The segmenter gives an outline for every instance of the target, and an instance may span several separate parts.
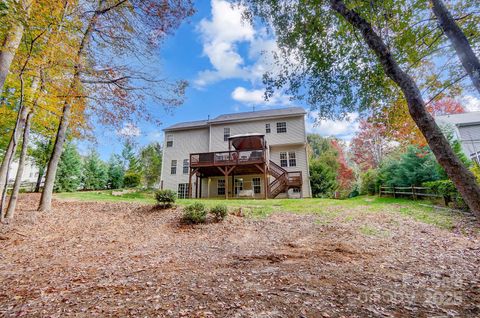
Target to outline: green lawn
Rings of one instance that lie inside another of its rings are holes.
[[[329,219],[341,217],[347,222],[355,222],[356,215],[367,213],[376,213],[383,212],[399,214],[425,223],[432,224],[442,228],[452,228],[457,218],[462,216],[447,210],[443,210],[428,206],[429,201],[414,201],[406,199],[399,199],[371,196],[361,196],[355,198],[343,200],[327,199],[286,199],[264,200],[249,200],[245,199],[239,200],[232,199],[228,200],[204,199],[200,200],[209,208],[219,204],[225,204],[232,210],[241,208],[244,213],[253,217],[264,217],[275,212],[285,212],[314,214],[320,217],[319,221],[328,223]],[[155,204],[152,192],[140,192],[129,193],[119,196],[112,195],[112,191],[90,191],[88,192],[58,193],[56,197],[62,199],[70,199],[84,201],[130,202],[150,204]],[[199,200],[189,199],[181,199],[177,201],[178,205],[184,206]]]

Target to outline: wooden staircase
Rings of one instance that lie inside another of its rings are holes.
[[[302,176],[301,171],[288,172],[277,164],[270,160],[269,162],[268,169],[269,174],[275,178],[269,185],[268,190],[268,198],[276,198],[279,194],[287,191],[291,188],[301,188],[302,184]]]

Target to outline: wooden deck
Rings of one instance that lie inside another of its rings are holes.
[[[237,151],[230,151],[214,152],[202,153],[190,154],[190,167],[193,168],[204,167],[229,166],[233,165],[237,166],[244,165],[260,164],[265,163],[265,158],[266,158],[264,150],[244,150],[240,151],[236,150]]]

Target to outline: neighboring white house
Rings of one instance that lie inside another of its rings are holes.
[[[476,162],[480,163],[480,112],[469,112],[467,113],[438,116],[436,117],[437,123],[441,126],[447,125],[453,128],[457,138],[461,143],[463,150],[468,157]]]
[[[36,183],[38,178],[39,170],[32,160],[27,159],[25,163],[25,166],[23,172],[22,178],[22,182],[27,183]],[[18,160],[14,160],[16,161],[13,161],[10,167],[8,174],[9,183],[13,184],[15,180],[18,168]]]
[[[307,152],[307,141],[305,127],[305,109],[297,107],[220,115],[214,119],[179,123],[164,129],[165,137],[163,152],[161,188],[175,190],[181,198],[190,197],[205,198],[226,197],[253,197],[257,198],[292,197],[311,197]]]

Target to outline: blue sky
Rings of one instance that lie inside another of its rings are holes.
[[[156,117],[161,119],[162,126],[144,122],[124,124],[124,130],[114,131],[110,128],[97,126],[95,133],[97,139],[96,143],[81,142],[79,146],[81,153],[85,154],[89,148],[96,148],[105,161],[114,153],[119,153],[122,148],[121,134],[131,135],[139,146],[155,141],[163,142],[162,128],[178,122],[203,119],[221,114],[259,109],[299,106],[307,107],[297,102],[292,102],[287,96],[277,93],[268,103],[263,100],[264,89],[261,79],[264,72],[275,68],[270,52],[276,49],[275,40],[260,27],[255,28],[241,20],[241,10],[232,8],[225,0],[197,1],[195,15],[183,23],[173,36],[168,37],[158,51],[159,66],[165,76],[171,79],[186,79],[189,83],[185,103],[170,114],[155,105],[148,105]],[[338,122],[328,121],[314,127],[313,122],[310,118],[307,123],[308,130],[317,132],[323,135],[333,135],[346,139],[350,138],[358,126],[356,122]],[[357,117],[353,113],[352,120]]]

